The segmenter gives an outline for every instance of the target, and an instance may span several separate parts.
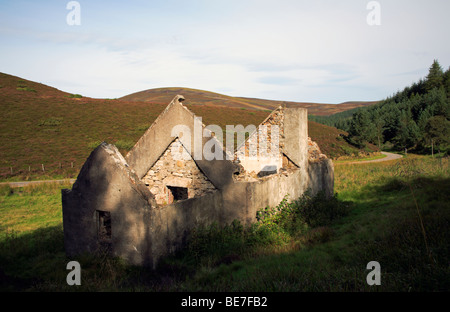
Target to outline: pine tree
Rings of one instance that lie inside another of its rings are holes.
[[[418,142],[420,138],[420,132],[419,128],[412,118],[412,113],[408,110],[402,110],[400,115],[399,124],[399,128],[396,136],[394,140],[397,146],[404,148],[406,153],[408,148],[415,146]]]
[[[385,122],[383,119],[383,117],[380,109],[376,109],[373,113],[374,113],[373,118],[373,125],[375,130],[376,136],[378,142],[378,146],[381,150],[381,145],[382,141],[384,144],[384,140],[383,133],[385,129],[384,126],[385,126]]]
[[[424,133],[425,131],[425,127],[430,117],[431,119],[432,115],[433,117],[431,109],[427,108],[428,109],[423,110],[419,116],[417,124],[421,132]]]
[[[365,146],[365,142],[373,142],[376,135],[375,131],[375,127],[371,121],[370,115],[367,110],[361,110],[353,114],[351,126],[349,132],[353,139],[354,143],[361,147]]]
[[[425,127],[425,135],[427,140],[429,140],[430,144],[436,146],[440,153],[440,147],[446,145],[450,144],[450,121],[443,116],[434,116],[429,119]]]
[[[428,93],[426,94],[425,99],[428,104],[428,107],[432,108],[433,115],[441,115],[450,118],[450,106],[447,98],[446,93],[443,87],[438,88],[440,89],[435,88]]]
[[[450,66],[444,74],[443,79],[443,81],[444,89],[446,93],[447,97],[447,103],[450,104]]]
[[[390,105],[385,108],[383,116],[385,123],[384,129],[385,127],[385,129],[383,133],[386,141],[392,141],[397,135],[397,134],[399,127],[399,121],[401,112],[397,105],[393,104]]]
[[[434,61],[430,68],[429,67],[429,72],[426,78],[426,82],[425,87],[426,91],[430,91],[435,88],[439,88],[439,87],[443,86],[444,73],[438,61],[434,59]]]

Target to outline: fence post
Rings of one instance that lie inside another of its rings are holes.
[[[42,169],[44,173],[45,172],[45,168],[43,163],[42,165]]]

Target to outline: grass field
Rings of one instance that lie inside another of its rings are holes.
[[[450,208],[449,204],[450,174],[448,158],[409,155],[401,160],[360,165],[335,164],[335,190],[337,194],[333,200],[327,201],[322,198],[303,198],[291,203],[286,202],[279,205],[279,214],[271,214],[271,208],[265,211],[257,224],[248,228],[236,223],[224,229],[215,227],[199,228],[192,235],[185,249],[163,261],[157,271],[127,266],[119,259],[113,259],[103,256],[84,255],[78,258],[82,269],[82,286],[70,286],[66,285],[66,264],[71,260],[64,255],[61,208],[60,185],[19,188],[0,187],[0,278],[2,290],[89,291],[395,291],[450,291]],[[379,261],[381,268],[381,286],[368,286],[366,282],[367,271],[366,266],[369,261]]]

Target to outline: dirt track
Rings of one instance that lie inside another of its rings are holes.
[[[23,187],[29,185],[35,184],[50,183],[58,183],[63,184],[67,182],[74,183],[75,179],[67,179],[65,180],[53,180],[31,181],[9,182],[1,182],[0,185],[10,185],[10,187]],[[385,155],[386,155],[386,157],[378,159],[371,160],[365,161],[360,161],[344,162],[340,164],[359,164],[366,163],[379,162],[393,160],[402,158],[404,156],[400,155],[386,152],[380,152]]]
[[[378,159],[363,161],[356,161],[346,162],[342,162],[342,164],[358,164],[367,163],[380,162],[393,160],[402,158],[403,157],[402,155],[386,152],[380,152],[385,155],[386,155],[386,157]]]
[[[0,185],[8,185],[11,187],[22,187],[34,184],[53,183],[57,183],[64,184],[68,182],[73,183],[75,182],[75,179],[68,179],[64,180],[48,180],[34,181],[30,181],[10,182],[1,182]]]

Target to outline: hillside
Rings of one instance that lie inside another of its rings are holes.
[[[309,120],[308,123],[308,133],[312,140],[318,142],[320,148],[322,153],[326,154],[329,158],[335,159],[340,157],[355,156],[361,153],[370,153],[378,150],[377,147],[371,144],[367,146],[366,150],[360,150],[346,141],[345,138],[348,134],[348,133],[342,130],[332,127],[328,126]]]
[[[252,110],[272,110],[285,103],[293,106],[297,106],[307,108],[309,114],[321,116],[330,115],[358,107],[369,106],[378,102],[347,102],[339,104],[328,104],[286,101],[279,101],[239,97],[234,97],[206,91],[186,88],[156,88],[137,92],[120,98],[120,100],[131,101],[162,102],[168,102],[178,94],[182,94],[187,98],[186,103],[194,105],[209,105],[249,109]]]
[[[0,179],[35,179],[75,177],[91,151],[103,141],[115,144],[125,155],[171,100],[171,96],[162,97],[152,102],[100,99],[94,99],[71,94],[48,86],[6,74],[0,74],[0,108],[2,112],[0,120]],[[186,99],[185,103],[196,115],[201,116],[204,124],[216,124],[222,127],[228,124],[259,125],[270,113],[266,110],[254,110],[243,108],[219,106],[208,102],[200,105],[188,97],[193,94],[183,92]],[[336,157],[358,151],[340,137],[337,129],[310,122],[309,127],[310,135],[319,145],[324,153],[332,157]]]

